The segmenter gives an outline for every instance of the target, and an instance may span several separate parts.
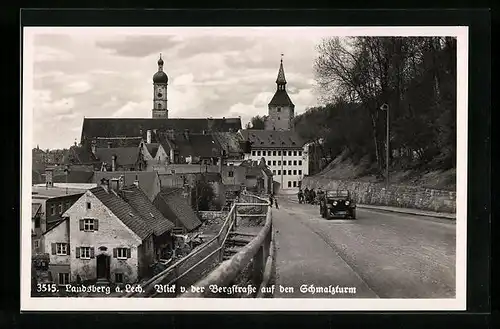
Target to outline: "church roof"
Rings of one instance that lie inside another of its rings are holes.
[[[184,118],[164,119],[142,118],[85,118],[83,124],[81,140],[82,138],[82,144],[85,139],[94,139],[98,137],[141,137],[145,139],[147,130],[158,130],[163,131],[170,130],[181,131],[188,130],[192,132],[202,133],[204,131],[237,131],[242,128],[241,122],[241,118]]]
[[[287,106],[294,107],[294,105],[292,101],[286,91],[287,90],[277,90],[269,104],[269,105],[280,106]]]

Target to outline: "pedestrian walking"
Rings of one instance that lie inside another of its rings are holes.
[[[272,207],[273,205],[273,194],[270,194],[269,197],[270,206]]]
[[[279,209],[278,203],[276,198],[274,196],[274,202],[277,209]]]

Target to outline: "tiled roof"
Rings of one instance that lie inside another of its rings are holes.
[[[287,106],[294,107],[294,105],[289,96],[286,90],[277,90],[274,95],[269,104],[269,105],[280,106]]]
[[[32,203],[32,217],[35,217],[40,210],[41,208],[41,204],[39,203]]]
[[[110,138],[102,137],[98,137],[94,139],[95,143],[93,145],[97,148],[103,148],[111,146],[112,148],[125,147],[138,147],[142,140],[142,137],[138,136],[136,137],[118,137]]]
[[[244,153],[245,149],[244,148],[244,140],[241,135],[237,132],[213,132],[212,135],[215,141],[219,144],[222,149],[229,153],[228,155],[238,155]]]
[[[183,157],[187,157],[191,156],[196,157],[217,157],[221,155],[221,148],[214,138],[211,134],[187,133],[174,133],[174,139],[169,140],[171,145],[179,152],[179,156]]]
[[[147,130],[157,130],[164,131],[172,129],[178,131],[183,131],[187,129],[192,132],[196,132],[200,133],[204,130],[221,131],[228,131],[230,130],[237,131],[242,128],[240,118],[219,118],[215,119],[207,118],[176,118],[172,119],[134,118],[85,118],[83,124],[81,138],[82,142],[87,139],[93,139],[97,137],[139,137],[146,138]]]
[[[54,183],[92,183],[93,181],[94,172],[92,171],[78,171],[70,170],[66,178],[66,174],[62,174],[54,175],[53,180]]]
[[[44,186],[32,186],[32,198],[43,199],[47,199],[60,197],[65,196],[83,194],[88,190],[84,189],[74,188],[70,188],[56,187],[56,186],[48,188]]]
[[[96,155],[100,162],[105,162],[111,165],[112,161],[112,156],[115,155],[117,156],[116,161],[117,166],[122,165],[134,165],[138,161],[139,153],[139,147],[123,147],[121,148],[96,148]]]
[[[144,193],[148,196],[149,200],[153,201],[159,191],[160,185],[158,174],[158,172],[154,171],[120,171],[110,172],[96,171],[94,175],[94,183],[99,184],[103,178],[109,179],[116,178],[123,176],[125,186],[134,184],[135,180],[137,179],[139,183],[139,186]]]
[[[144,239],[153,234],[153,229],[147,224],[139,213],[128,203],[120,197],[112,192],[107,192],[102,186],[97,186],[89,191],[93,194],[114,214],[141,239]]]
[[[97,159],[89,147],[77,146],[71,146],[67,153],[63,158],[63,163],[66,164],[76,164],[89,163],[93,163],[97,161]]]
[[[149,153],[153,158],[155,157],[160,145],[159,143],[148,143],[150,144],[145,143],[144,145],[145,145]]]
[[[47,224],[46,231],[42,234],[44,235],[51,231],[62,223],[63,223],[67,220],[65,219],[61,219],[63,220],[52,221],[54,222],[48,222]]]
[[[283,131],[261,130],[246,129],[240,131],[244,139],[250,141],[252,149],[273,148],[281,148],[298,149],[303,147],[304,143],[298,135],[293,131]]]
[[[130,205],[140,214],[144,221],[153,231],[155,235],[159,236],[175,227],[174,224],[163,216],[161,212],[155,207],[142,190],[134,185],[130,185],[122,188],[121,195],[126,202]]]
[[[186,199],[182,195],[182,189],[170,189],[172,188],[164,189],[162,187],[162,191],[157,196],[154,202],[154,204],[165,217],[174,222],[178,226],[184,226],[188,231],[192,231],[202,224],[194,211],[191,207]]]

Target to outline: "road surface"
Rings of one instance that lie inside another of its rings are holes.
[[[273,208],[273,221],[276,243],[276,289],[275,298],[297,297],[302,298],[455,298],[455,222],[447,219],[441,219],[357,208],[357,220],[334,219],[329,221],[321,218],[318,206],[299,204],[282,197],[278,198],[280,209]]]

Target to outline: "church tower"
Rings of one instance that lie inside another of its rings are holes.
[[[154,88],[153,103],[152,118],[168,118],[167,97],[167,92],[168,78],[167,74],[163,70],[163,66],[164,62],[162,59],[160,53],[160,57],[158,61],[158,70],[153,76],[153,84]]]
[[[284,131],[292,129],[292,121],[294,117],[294,108],[295,106],[288,95],[286,89],[286,82],[283,64],[283,58],[281,58],[280,65],[276,82],[277,86],[277,89],[272,99],[268,105],[268,117],[265,123],[265,129],[268,130]]]

